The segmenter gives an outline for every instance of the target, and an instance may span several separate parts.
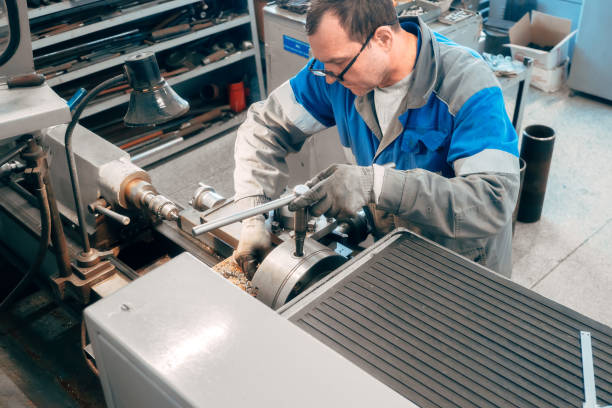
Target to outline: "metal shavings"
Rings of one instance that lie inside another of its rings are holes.
[[[247,279],[246,275],[237,263],[236,264],[231,256],[223,261],[214,266],[211,268],[232,283],[250,295],[255,297],[257,294],[257,288],[251,285],[251,281]]]

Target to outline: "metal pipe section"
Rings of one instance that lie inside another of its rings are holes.
[[[216,192],[213,187],[200,182],[198,189],[195,190],[192,200],[191,199],[189,203],[192,207],[198,211],[205,211],[218,206],[225,202],[225,198],[217,193]]]
[[[531,125],[524,129],[523,134],[520,157],[524,159],[526,163],[523,188],[519,205],[517,220],[523,222],[534,222],[540,220],[546,189],[548,176],[552,157],[555,138],[555,133],[553,129],[549,127],[541,125]]]
[[[300,195],[309,190],[307,186],[299,185],[294,188],[294,192],[289,195],[252,208],[247,210],[242,211],[220,219],[195,226],[192,229],[192,234],[194,237],[221,227],[258,215],[280,208],[288,204]]]

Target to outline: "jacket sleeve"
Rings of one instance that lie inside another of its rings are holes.
[[[382,186],[377,202],[378,208],[391,212],[415,224],[423,226],[436,235],[455,239],[470,238],[482,238],[496,234],[510,221],[518,197],[519,182],[518,138],[506,114],[501,91],[497,88],[484,90],[471,97],[456,114],[447,160],[454,170],[456,177],[448,178],[423,169],[403,171],[391,169],[383,169]]]
[[[509,222],[517,199],[519,187],[519,174],[499,173],[480,173],[449,178],[421,169],[405,171],[385,169],[382,191],[377,203],[378,208],[390,212],[407,219],[412,223],[423,226],[436,235],[451,238],[481,238],[497,234],[501,228]]]
[[[328,98],[323,87],[326,81],[316,80],[307,70],[303,70],[293,78],[271,92],[266,100],[252,104],[248,111],[246,120],[238,129],[234,152],[235,163],[234,182],[236,200],[252,197],[254,204],[279,196],[285,187],[289,177],[286,155],[300,150],[307,137],[335,124]]]

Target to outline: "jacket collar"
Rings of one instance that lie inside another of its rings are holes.
[[[400,18],[400,23],[405,30],[412,32],[419,37],[416,62],[410,79],[407,85],[408,90],[400,104],[398,113],[403,113],[410,109],[420,108],[428,101],[437,81],[438,72],[437,65],[439,58],[439,48],[431,30],[419,17]],[[381,142],[374,159],[401,134],[403,127],[398,121],[390,128],[388,134],[383,136],[379,126],[374,106],[374,90],[367,94],[356,98],[354,104],[357,111],[368,126]],[[414,32],[417,26],[419,32]]]

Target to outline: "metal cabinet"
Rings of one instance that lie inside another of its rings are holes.
[[[569,87],[574,90],[585,92],[593,95],[612,100],[612,71],[610,67],[612,63],[612,51],[609,42],[612,37],[612,27],[609,23],[612,19],[612,8],[609,3],[603,0],[584,0],[579,25],[574,51],[569,81]]]

